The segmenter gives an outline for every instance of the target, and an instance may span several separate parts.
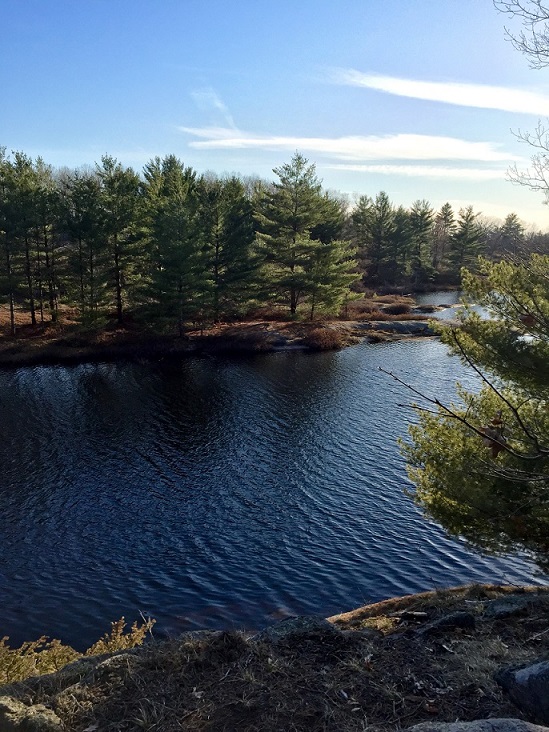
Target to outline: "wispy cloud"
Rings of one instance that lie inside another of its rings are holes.
[[[200,110],[214,113],[217,119],[221,118],[226,127],[236,131],[236,126],[233,118],[228,108],[215,91],[211,88],[203,88],[192,92],[191,95],[194,101]]]
[[[437,82],[408,79],[361,72],[354,69],[337,69],[329,75],[330,80],[337,84],[367,88],[399,96],[469,107],[489,109],[542,116],[549,116],[549,96],[541,93],[525,91],[520,89],[488,85],[452,82]]]
[[[345,171],[414,177],[463,180],[476,180],[480,181],[505,179],[505,169],[461,168],[454,167],[419,165],[390,165],[335,164],[324,166],[326,168]]]
[[[226,128],[212,127],[199,128],[179,127],[180,131],[201,139],[189,142],[191,147],[199,149],[252,149],[302,151],[325,155],[344,161],[354,162],[384,160],[457,160],[487,162],[508,162],[522,159],[499,149],[500,145],[490,142],[473,142],[451,137],[411,134],[403,134],[379,136],[346,136],[334,138],[301,137],[287,136],[262,136]]]

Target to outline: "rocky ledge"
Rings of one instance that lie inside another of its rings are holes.
[[[416,732],[538,732],[549,724],[549,588],[524,588],[485,585],[430,592],[382,602],[329,618],[293,617],[258,633],[201,631],[114,654],[81,659],[50,675],[35,677],[0,689],[0,732],[93,732],[101,730],[200,730],[337,732],[394,731],[410,728]]]

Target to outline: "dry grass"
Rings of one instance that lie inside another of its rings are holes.
[[[490,599],[517,592],[517,588],[479,586],[423,594],[372,605],[331,619],[344,633],[317,630],[290,636],[276,644],[248,638],[239,633],[215,633],[147,645],[132,654],[122,654],[92,668],[67,668],[62,684],[60,675],[32,679],[10,690],[26,703],[43,703],[54,709],[69,730],[97,729],[106,732],[137,730],[170,732],[183,729],[192,731],[287,732],[357,732],[367,730],[396,730],[423,721],[449,721],[521,715],[504,697],[493,679],[493,671],[502,665],[536,659],[549,653],[547,626],[549,591],[525,593],[535,600],[524,613],[502,620],[493,620],[483,614]],[[427,620],[417,621],[409,612],[423,612],[431,620],[464,608],[478,619],[474,630],[447,629],[429,636],[418,631]]]
[[[350,320],[367,321],[387,321],[392,320],[423,319],[423,316],[416,313],[412,313],[415,303],[414,299],[408,296],[396,295],[373,295],[350,303],[347,309],[346,319]]]
[[[345,334],[338,330],[328,327],[316,326],[309,329],[302,338],[303,343],[311,350],[319,351],[339,349],[346,345],[348,341],[345,339]]]
[[[203,333],[192,332],[188,335],[203,349],[212,354],[230,353],[235,354],[253,354],[270,352],[276,339],[274,333],[265,322],[253,322],[229,325],[219,324]]]
[[[135,622],[127,632],[125,618],[111,623],[111,630],[82,654],[71,647],[63,644],[58,639],[51,640],[44,636],[35,641],[25,642],[18,648],[11,648],[8,643],[9,638],[5,637],[0,640],[0,685],[11,684],[33,676],[52,673],[61,669],[68,664],[83,657],[130,649],[142,644],[154,624],[154,620],[149,620],[140,625]]]
[[[392,315],[401,315],[410,313],[412,309],[412,305],[405,303],[395,303],[384,306],[383,312]]]
[[[86,329],[77,323],[77,312],[66,308],[60,310],[60,322],[55,324],[45,322],[34,327],[30,325],[28,313],[16,312],[17,333],[15,337],[9,336],[9,310],[4,306],[0,306],[0,366],[16,367],[41,363],[76,363],[92,361],[111,361],[135,359],[179,358],[204,352],[210,354],[253,354],[269,352],[285,345],[300,346],[314,350],[327,350],[336,349],[358,342],[358,336],[364,336],[357,327],[352,334],[353,322],[378,321],[428,320],[427,316],[410,312],[413,302],[412,298],[399,295],[372,295],[348,304],[344,317],[334,320],[288,320],[287,310],[264,308],[256,313],[257,317],[236,323],[218,323],[202,329],[187,331],[183,339],[174,330],[174,324],[158,323],[151,325],[133,321],[129,315],[122,327],[112,320],[104,324],[102,328]]]

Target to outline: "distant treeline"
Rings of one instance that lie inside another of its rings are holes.
[[[55,170],[40,158],[33,160],[21,151],[9,155],[0,147],[0,303],[9,306],[13,333],[17,308],[27,310],[31,324],[58,319],[61,305],[71,308],[82,323],[99,325],[114,316],[122,324],[129,313],[161,327],[183,330],[188,324],[242,318],[263,308],[285,308],[292,315],[336,314],[365,288],[402,287],[415,290],[434,285],[459,284],[461,266],[473,267],[479,253],[495,259],[531,251],[549,251],[549,235],[526,232],[518,217],[511,212],[501,226],[483,220],[470,206],[455,213],[447,203],[437,213],[426,200],[417,200],[409,209],[394,206],[384,191],[373,199],[362,195],[352,207],[342,195],[323,190],[314,167],[297,152],[289,163],[274,170],[276,182],[199,174],[172,155],[151,160],[140,174],[107,155],[93,169]]]

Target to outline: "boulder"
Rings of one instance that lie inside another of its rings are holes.
[[[275,644],[285,641],[293,636],[314,635],[318,634],[322,635],[326,634],[343,637],[342,632],[331,623],[324,618],[313,616],[296,616],[284,620],[263,630],[251,638],[252,641],[266,641]]]
[[[536,725],[518,719],[495,718],[466,722],[445,723],[429,722],[421,723],[407,729],[406,732],[549,732],[549,728]]]
[[[58,716],[50,709],[41,704],[33,705],[29,706],[11,697],[5,696],[0,697],[0,732],[62,732],[63,726]]]
[[[527,613],[529,609],[535,606],[548,606],[549,599],[546,594],[519,594],[515,594],[489,601],[486,605],[484,612],[484,617],[490,619],[503,619],[510,617]]]
[[[442,631],[451,630],[456,628],[471,629],[475,629],[475,616],[468,612],[455,612],[436,619],[424,625],[415,632],[421,636],[434,634]]]
[[[509,695],[518,708],[532,721],[544,724],[549,724],[549,662],[545,660],[525,667],[507,667],[496,672],[495,679]]]

